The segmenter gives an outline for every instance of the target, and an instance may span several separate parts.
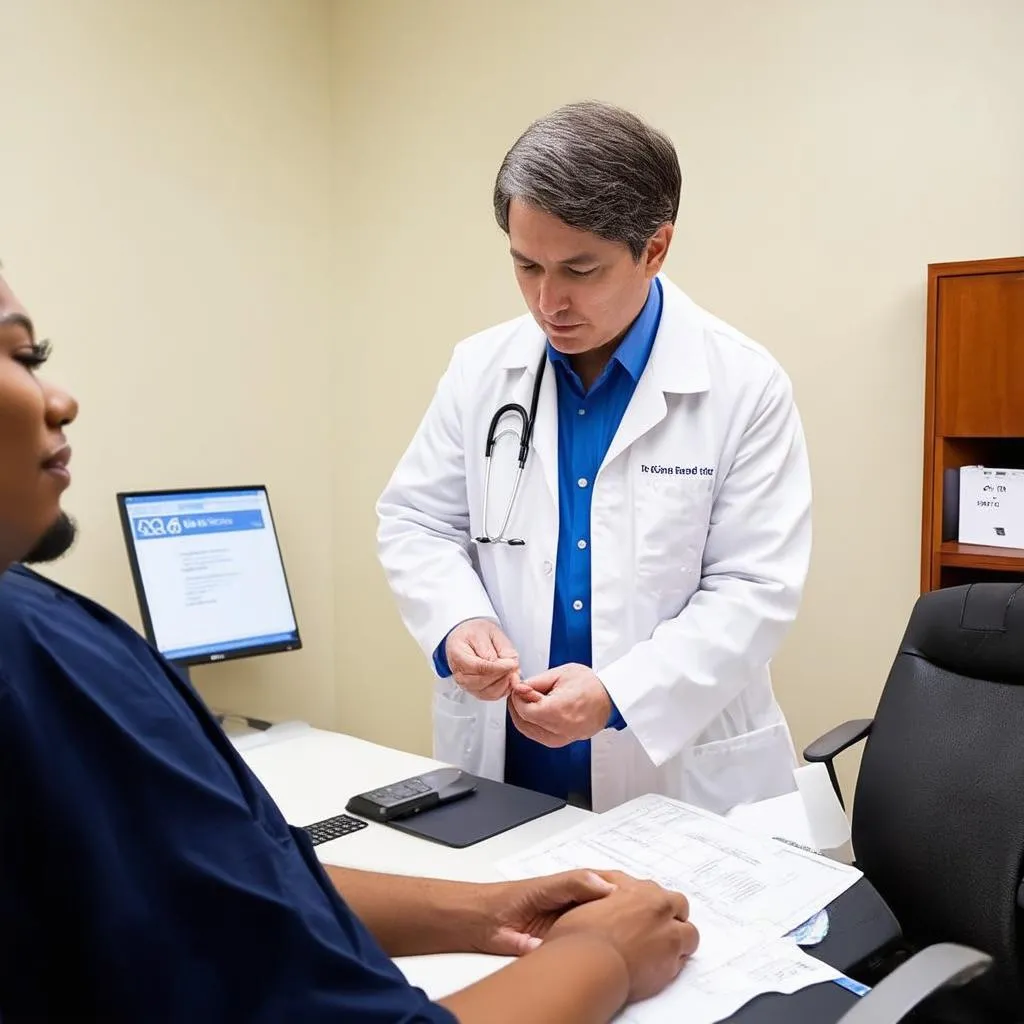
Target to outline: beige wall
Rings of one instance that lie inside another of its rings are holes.
[[[273,715],[296,715],[330,725],[335,715],[334,575],[331,532],[308,525],[332,510],[333,337],[331,80],[330,5],[319,0],[0,0],[4,53],[0,61],[2,143],[0,151],[0,251],[12,282],[56,346],[50,374],[75,390],[83,409],[74,432],[76,482],[66,504],[82,520],[82,543],[56,574],[138,621],[114,500],[117,489],[268,482],[307,645],[302,653],[216,667],[196,674],[212,702]]]
[[[870,713],[917,587],[924,288],[927,261],[1024,254],[1023,4],[1016,0],[731,0],[727,3],[666,0],[627,7],[619,2],[230,0],[0,0],[4,32],[0,255],[59,351],[51,372],[71,384],[83,401],[72,508],[83,522],[83,542],[57,573],[137,621],[112,495],[119,488],[266,480],[270,485],[307,647],[302,653],[218,667],[197,674],[210,701],[272,716],[297,716],[402,746],[427,749],[429,670],[402,631],[375,561],[373,505],[458,337],[521,309],[488,196],[502,153],[530,119],[567,100],[593,96],[629,105],[671,133],[680,151],[686,187],[669,273],[699,301],[771,347],[794,378],[811,448],[816,492],[815,560],[802,616],[777,664],[778,689],[801,742],[844,715]]]
[[[670,133],[679,148],[685,182],[680,222],[667,272],[697,300],[771,347],[793,376],[809,439],[816,495],[814,559],[802,615],[776,665],[777,688],[801,743],[844,716],[870,714],[917,590],[920,501],[925,266],[930,261],[1024,254],[1024,60],[1024,5],[1017,0],[766,0],[667,0],[626,6],[620,2],[400,2],[339,4],[335,115],[342,140],[342,244],[347,255],[345,334],[362,340],[359,389],[337,420],[343,434],[362,438],[338,510],[352,524],[351,544],[339,551],[339,709],[344,726],[383,739],[418,743],[427,731],[427,670],[399,627],[371,550],[373,501],[414,426],[459,335],[521,311],[503,241],[489,213],[490,187],[503,152],[529,120],[563,101],[593,96],[630,106]]]

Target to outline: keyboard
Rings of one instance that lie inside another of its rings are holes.
[[[314,846],[330,841],[355,832],[367,827],[367,822],[355,817],[345,814],[338,815],[303,827],[309,836]]]

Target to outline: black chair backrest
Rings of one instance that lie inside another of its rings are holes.
[[[929,592],[918,599],[882,695],[864,754],[855,796],[853,839],[857,861],[897,916],[909,940],[919,944],[955,940],[993,955],[996,965],[988,977],[970,987],[1005,1012],[1024,1006],[1017,897],[1024,857],[1024,584],[983,583]]]

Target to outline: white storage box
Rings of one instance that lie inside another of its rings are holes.
[[[958,539],[960,543],[1024,549],[1024,469],[997,469],[978,466],[964,466],[960,470]]]

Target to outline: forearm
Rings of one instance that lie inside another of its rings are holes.
[[[367,872],[324,865],[328,875],[346,902],[368,928],[386,952],[392,957],[450,952],[468,952],[473,950],[475,940],[486,928],[482,897],[486,887],[474,884]]]
[[[611,945],[599,939],[581,935],[573,935],[554,940],[477,983],[442,1000],[442,1004],[454,1014],[462,1024],[513,1024],[589,1024],[610,1021],[627,1001],[629,980],[625,962]]]

